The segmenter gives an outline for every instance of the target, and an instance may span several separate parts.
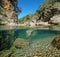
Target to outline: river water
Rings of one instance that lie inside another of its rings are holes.
[[[2,29],[0,30],[0,50],[7,49],[11,47],[15,39],[17,38],[22,38],[27,40],[29,40],[30,43],[32,44],[29,46],[29,48],[27,47],[28,48],[22,49],[25,50],[27,52],[27,54],[31,53],[31,50],[29,51],[29,49],[31,49],[32,48],[32,50],[37,47],[36,46],[38,46],[37,44],[39,44],[39,45],[44,46],[45,45],[44,49],[46,46],[45,44],[50,43],[54,38],[57,35],[60,34],[60,30],[38,29],[37,28],[35,29],[35,28],[33,28],[31,29],[31,28],[21,28],[20,26],[19,28],[17,27],[18,28],[14,27],[13,29],[10,28],[10,29],[9,28],[7,29],[5,28],[5,29]],[[21,51],[20,49],[16,49],[15,53],[13,53],[11,57],[17,57],[17,56],[19,57],[18,55],[24,53],[23,51],[22,52],[20,52]],[[28,56],[26,54],[22,55],[25,56],[26,55],[26,57]],[[32,51],[32,53],[35,51]],[[33,46],[35,47],[33,48]],[[20,57],[22,57],[21,55]],[[44,43],[46,43],[44,44]],[[18,54],[16,55],[16,54]],[[33,57],[31,56],[31,57]],[[32,46],[32,47],[31,47]],[[26,50],[27,50],[27,51]],[[28,51],[29,51],[29,52]],[[42,53],[42,52],[41,52]]]

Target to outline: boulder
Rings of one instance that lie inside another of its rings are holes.
[[[12,36],[14,36],[14,32],[16,31],[12,30],[9,30],[7,28],[3,27],[4,28],[0,28],[3,30],[0,30],[0,51],[8,49],[10,49],[10,48],[12,45],[15,39],[16,38]],[[7,30],[5,30],[6,28]],[[9,26],[9,28],[10,28],[10,27]]]
[[[53,40],[51,44],[54,46],[52,47],[55,47],[59,49],[60,49],[60,35],[56,36]]]
[[[13,45],[17,48],[21,48],[25,47],[29,45],[29,42],[26,40],[21,38],[17,38],[14,42]]]

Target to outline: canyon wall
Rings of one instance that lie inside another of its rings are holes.
[[[0,20],[3,22],[0,22],[0,23],[4,24],[11,23],[17,23],[17,17],[16,8],[15,10],[16,6],[16,3],[18,3],[14,0],[1,0],[0,3],[0,10],[1,8],[0,13]]]

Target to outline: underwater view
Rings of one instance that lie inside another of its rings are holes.
[[[0,46],[1,44],[0,49],[0,57],[7,57],[5,56],[10,57],[57,57],[55,56],[59,57],[60,55],[60,50],[59,50],[56,48],[52,46],[52,42],[54,38],[58,35],[60,35],[60,30],[54,30],[42,29],[32,28],[28,28],[24,27],[26,28],[22,27],[16,27],[12,29],[8,29],[6,28],[5,30],[3,29],[0,30]],[[1,51],[2,50],[4,51]]]
[[[60,57],[60,0],[0,0],[0,57]]]

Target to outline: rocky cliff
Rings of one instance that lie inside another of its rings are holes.
[[[17,22],[17,18],[16,9],[15,10],[16,6],[16,1],[18,0],[1,0],[0,3],[0,24],[5,24],[12,23],[16,23]]]
[[[20,18],[20,23],[24,22],[23,23],[29,22],[28,23],[33,23],[39,25],[43,24],[44,22],[44,26],[46,22],[46,25],[53,24],[57,23],[55,24],[60,23],[60,7],[60,2],[56,2],[58,1],[52,3],[48,2],[50,3],[45,2],[41,5],[40,5],[39,9],[37,9],[36,13],[32,14],[34,15],[30,14],[27,16],[21,19]],[[59,16],[59,17],[55,18],[53,17],[58,16]],[[56,21],[57,20],[57,22],[53,22]],[[28,17],[28,18],[27,19],[27,17]],[[23,19],[23,20],[22,21],[22,19]],[[53,21],[52,22],[52,20],[53,20]],[[59,21],[59,22],[58,23],[58,21]],[[31,24],[31,25],[32,25],[33,24]]]

